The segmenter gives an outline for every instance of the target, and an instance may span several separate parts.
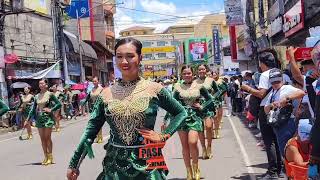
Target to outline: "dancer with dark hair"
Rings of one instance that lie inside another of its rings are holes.
[[[171,136],[172,136],[184,121],[186,117],[186,112],[182,106],[178,103],[166,89],[159,84],[139,77],[139,68],[142,58],[141,52],[142,46],[141,42],[132,38],[123,38],[115,45],[116,63],[122,74],[122,78],[112,86],[105,88],[97,98],[87,126],[79,144],[74,154],[71,159],[67,173],[68,180],[75,180],[79,175],[79,167],[82,160],[87,153],[89,157],[93,157],[92,144],[99,131],[103,126],[106,121],[110,127],[110,138],[108,142],[105,146],[106,152],[106,156],[103,161],[103,172],[98,176],[97,180],[116,179],[120,180],[133,179],[148,179],[159,180],[166,179],[167,171],[165,168],[158,168],[150,169],[147,162],[152,157],[139,156],[139,150],[146,148],[146,142],[163,143]],[[159,106],[171,114],[172,118],[168,126],[160,133],[153,131]]]
[[[212,151],[213,125],[213,121],[212,116],[213,118],[216,112],[214,108],[202,113],[203,122],[204,126],[204,131],[199,133],[199,137],[202,147],[202,155],[203,159],[211,159],[212,157]],[[211,72],[210,71],[207,65],[203,64],[202,64],[198,66],[198,77],[196,81],[195,82],[203,86],[208,90],[210,94],[213,94],[218,91],[218,88],[215,82],[211,77],[207,77],[207,72]],[[205,137],[205,133],[207,137],[207,146],[206,144]],[[204,100],[202,97],[202,101]]]
[[[173,97],[179,101],[183,105],[187,112],[188,116],[184,124],[180,128],[178,133],[181,141],[182,146],[182,150],[184,162],[187,170],[187,179],[189,180],[193,179],[200,180],[200,170],[198,162],[199,151],[197,145],[199,137],[199,133],[203,132],[202,114],[213,108],[213,98],[205,87],[201,84],[194,82],[193,79],[194,74],[192,68],[186,65],[182,67],[181,72],[184,82],[180,84],[176,84],[174,91]],[[203,98],[202,102],[199,101]],[[192,165],[190,164],[192,159]]]
[[[27,134],[28,133],[27,139],[31,139],[33,138],[32,134],[31,123],[32,123],[31,121],[27,121],[28,116],[30,112],[32,104],[34,100],[34,96],[30,93],[30,88],[25,86],[24,91],[25,94],[21,96],[20,101],[20,103],[18,107],[18,111],[21,112],[22,116],[21,115],[22,119],[23,128],[24,126],[27,130]]]
[[[52,129],[55,123],[53,116],[53,112],[61,108],[61,104],[57,98],[50,92],[48,90],[48,85],[47,80],[43,79],[39,80],[39,85],[40,93],[35,96],[34,101],[28,116],[27,121],[29,121],[31,117],[35,116],[36,120],[36,126],[38,129],[42,145],[43,152],[45,157],[42,163],[42,165],[48,165],[53,164],[52,148],[53,146],[51,137]]]
[[[93,108],[97,98],[103,90],[103,88],[99,85],[99,81],[98,77],[94,77],[93,80],[93,84],[94,86],[92,90],[87,96],[85,100],[85,101],[82,102],[83,106],[86,102],[89,102],[89,112],[91,113],[93,110]],[[102,130],[100,130],[97,136],[97,138],[96,142],[100,144],[101,142],[102,144],[103,140]]]

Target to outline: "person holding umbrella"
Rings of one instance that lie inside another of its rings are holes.
[[[24,95],[21,95],[19,107],[18,105],[18,111],[22,113],[22,118],[23,128],[26,128],[28,133],[27,140],[33,138],[32,133],[31,125],[31,121],[27,121],[27,118],[30,112],[32,104],[34,100],[34,96],[30,93],[30,87],[28,86],[24,88]]]
[[[52,147],[52,142],[51,138],[52,128],[54,126],[55,122],[52,113],[56,111],[61,108],[61,104],[59,100],[55,97],[53,93],[48,91],[48,85],[47,80],[43,79],[42,78],[39,82],[40,93],[39,93],[35,96],[33,104],[27,119],[28,122],[32,116],[35,116],[36,120],[36,126],[38,129],[41,140],[43,151],[45,157],[42,163],[42,165],[48,165],[53,164]]]

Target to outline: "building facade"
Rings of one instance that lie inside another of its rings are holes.
[[[136,26],[120,31],[121,38],[126,37],[132,37],[137,39],[141,41],[143,45],[142,53],[143,53],[142,69],[144,77],[164,77],[176,74],[179,65],[184,64],[183,41],[186,39],[194,35],[193,32],[186,32],[180,31],[178,27],[170,27],[162,33],[154,33],[155,28]],[[191,27],[189,26],[178,26],[181,28]]]

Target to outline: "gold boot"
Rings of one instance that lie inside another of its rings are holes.
[[[45,164],[46,165],[54,164],[53,163],[53,157],[52,153],[48,153],[48,158]]]
[[[210,159],[213,157],[211,147],[208,146],[207,149],[206,153],[209,160]]]
[[[95,141],[99,144],[103,143],[103,140],[102,131],[101,129],[98,133],[97,137],[97,141]]]
[[[218,139],[220,138],[220,133],[219,129],[215,129],[215,138]]]
[[[41,165],[45,165],[48,159],[48,155],[46,154],[45,153],[45,157],[41,164]]]
[[[204,147],[202,151],[202,156],[203,160],[208,159],[207,149]]]
[[[33,135],[31,134],[29,134],[26,139],[28,140],[33,139]]]
[[[193,168],[189,167],[187,169],[187,180],[193,180],[193,176],[192,169]]]
[[[193,179],[196,180],[200,180],[201,176],[200,174],[200,170],[197,162],[196,164],[194,164],[192,165],[193,173]]]

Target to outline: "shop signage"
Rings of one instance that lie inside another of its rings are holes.
[[[277,0],[271,7],[269,10],[267,14],[269,22],[270,22],[274,21],[277,17],[284,14],[284,7],[283,0]]]
[[[312,59],[312,55],[311,55],[313,48],[297,48],[297,49],[294,54],[295,59],[298,61],[300,61]]]
[[[269,26],[269,36],[271,37],[278,33],[282,31],[283,25],[283,21],[282,16],[279,16],[279,17],[272,21],[270,25]]]
[[[283,27],[283,32],[285,33],[285,37],[288,37],[292,35],[300,30],[304,28],[304,13],[303,4],[302,0],[299,0],[289,11],[284,14],[283,18],[284,22]]]
[[[188,62],[195,63],[201,62],[203,61],[207,61],[208,57],[208,50],[207,39],[205,38],[190,38],[189,40],[188,38],[186,45],[185,43],[186,49],[186,51],[188,55],[187,58],[188,58]]]
[[[222,64],[221,63],[221,51],[220,46],[219,31],[218,29],[213,29],[213,39],[214,55],[214,63],[218,65]]]
[[[143,54],[148,53],[153,53],[168,52],[175,52],[175,47],[173,46],[166,46],[164,47],[148,47],[142,48],[142,52]]]
[[[245,22],[243,20],[243,16],[241,0],[224,0],[225,10],[226,18],[226,22],[229,26],[236,25],[241,25]]]

